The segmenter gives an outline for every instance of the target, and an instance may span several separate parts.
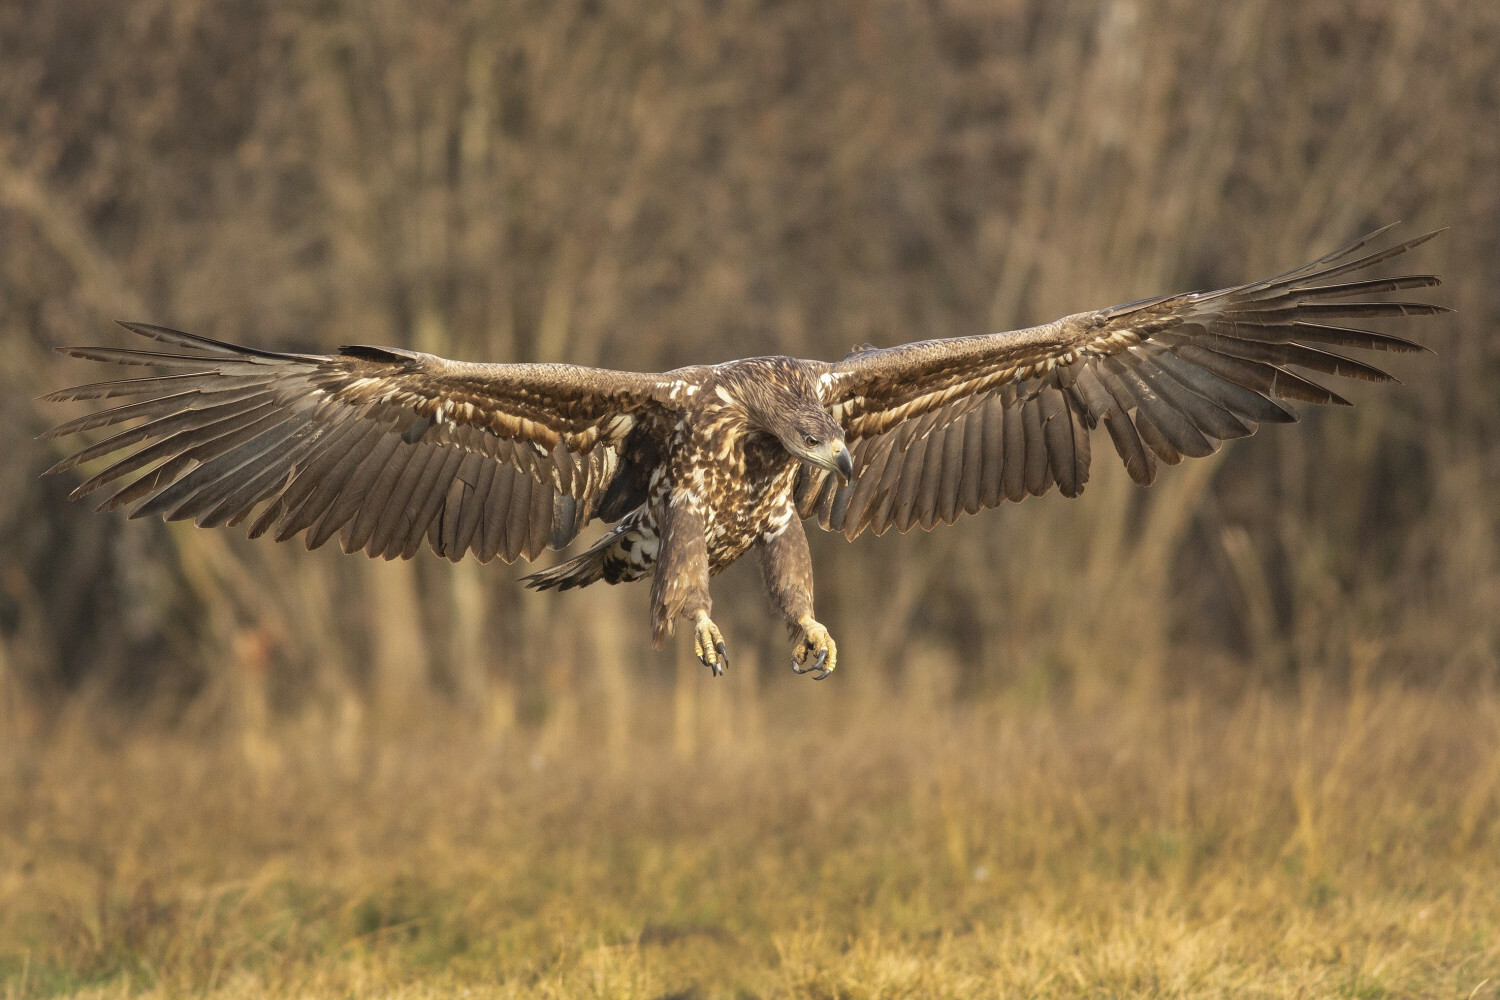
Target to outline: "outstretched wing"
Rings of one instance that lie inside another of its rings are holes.
[[[136,333],[185,350],[181,353],[99,348],[63,348],[61,353],[95,361],[173,369],[173,373],[79,386],[43,397],[53,401],[130,397],[139,399],[72,420],[46,433],[53,438],[101,427],[131,425],[61,461],[50,473],[123,451],[129,452],[73,491],[76,498],[146,470],[103,502],[100,510],[130,505],[130,516],[162,515],[206,526],[241,523],[260,507],[249,533],[285,540],[301,532],[312,549],[339,532],[343,549],[388,558],[413,556],[425,537],[435,551],[455,561],[471,551],[481,560],[534,558],[545,548],[566,545],[594,515],[600,497],[620,463],[620,446],[641,412],[657,404],[665,380],[653,376],[552,364],[468,364],[393,348],[346,347],[333,357],[252,350],[146,324],[121,324]]]
[[[1391,382],[1390,375],[1329,348],[1401,352],[1423,350],[1411,341],[1342,324],[1376,318],[1434,314],[1448,310],[1428,303],[1366,299],[1376,293],[1439,285],[1436,275],[1349,280],[1344,277],[1398,256],[1436,236],[1435,232],[1364,255],[1358,254],[1388,228],[1272,279],[1217,291],[1166,296],[1068,317],[1037,328],[992,335],[927,341],[885,349],[864,348],[832,367],[823,399],[845,429],[856,473],[843,488],[825,473],[799,472],[798,512],[852,538],[864,530],[926,528],[1001,502],[1044,493],[1055,483],[1066,497],[1081,492],[1089,474],[1091,429],[1102,420],[1131,477],[1142,485],[1153,482],[1157,460],[1170,464],[1215,452],[1223,440],[1250,435],[1262,422],[1292,422],[1298,417],[1277,400],[1349,405],[1341,396],[1293,370]]]

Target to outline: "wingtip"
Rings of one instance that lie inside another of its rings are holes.
[[[1423,245],[1448,231],[1450,227],[1442,227],[1419,235],[1393,245],[1394,249],[1398,255],[1406,253]]]
[[[154,340],[164,340],[163,334],[170,334],[179,337],[183,336],[180,331],[173,330],[153,324],[118,319],[114,319],[113,322],[124,329],[139,336]]]

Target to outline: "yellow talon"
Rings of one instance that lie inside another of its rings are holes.
[[[728,665],[728,658],[722,633],[709,617],[706,611],[698,611],[695,616],[694,638],[696,656],[704,665],[709,667],[715,677],[722,676]]]
[[[797,620],[804,633],[793,653],[792,670],[800,674],[816,670],[821,672],[814,675],[814,679],[821,680],[829,676],[837,666],[837,648],[827,629],[808,614]]]

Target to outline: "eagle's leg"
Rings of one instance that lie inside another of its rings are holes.
[[[827,629],[813,617],[813,576],[806,534],[799,519],[789,509],[784,526],[778,533],[764,535],[757,545],[766,586],[773,602],[785,618],[794,634],[800,633],[792,655],[792,670],[800,674],[816,670],[815,679],[824,680],[837,665],[837,648]]]
[[[695,654],[717,676],[722,675],[729,662],[722,634],[709,617],[712,602],[709,592],[710,573],[703,517],[688,506],[666,504],[655,511],[660,540],[652,589],[653,641],[659,649],[671,633],[676,619],[687,615],[694,621]]]

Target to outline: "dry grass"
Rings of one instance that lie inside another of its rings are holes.
[[[110,317],[139,318],[262,346],[325,350],[340,342],[394,343],[476,360],[564,360],[648,370],[774,352],[836,359],[853,344],[990,332],[1170,290],[1235,283],[1290,267],[1384,222],[1453,230],[1411,262],[1446,278],[1436,297],[1458,313],[1394,331],[1431,345],[1438,356],[1386,359],[1405,386],[1345,386],[1359,407],[1270,430],[1135,491],[1103,437],[1081,502],[1031,501],[916,538],[814,543],[821,610],[852,658],[888,673],[933,650],[965,667],[965,689],[1030,684],[1033,671],[1081,686],[1118,683],[1143,662],[1190,674],[1207,658],[1282,678],[1311,670],[1346,677],[1356,642],[1380,642],[1379,670],[1408,678],[1495,676],[1500,568],[1497,347],[1500,204],[1500,6],[1464,0],[1329,0],[1206,5],[1185,0],[826,0],[817,4],[726,0],[379,0],[351,5],[197,0],[9,0],[0,22],[0,452],[0,679],[51,712],[92,684],[122,696],[191,701],[266,652],[278,711],[342,686],[395,703],[430,675],[442,688],[481,696],[489,683],[511,684],[522,704],[551,701],[553,656],[567,663],[614,655],[619,676],[645,678],[662,667],[645,645],[639,595],[524,599],[510,571],[421,560],[395,567],[102,516],[63,498],[77,480],[39,479],[61,446],[33,436],[73,413],[33,397],[99,373],[50,356],[49,346],[113,338]],[[766,633],[768,620],[753,572],[716,583],[720,623],[739,637]]]
[[[1248,695],[1229,703],[1137,696],[1089,707],[1009,698],[951,710],[929,689],[850,702],[836,690],[777,677],[764,703],[748,680],[726,686],[695,675],[675,731],[648,722],[673,715],[667,698],[644,698],[634,734],[610,748],[586,719],[572,730],[490,732],[452,717],[384,736],[353,716],[253,727],[208,740],[139,735],[117,740],[67,726],[44,745],[9,746],[0,796],[0,958],[8,997],[61,995],[362,996],[827,996],[1500,996],[1500,698],[1380,688]]]

